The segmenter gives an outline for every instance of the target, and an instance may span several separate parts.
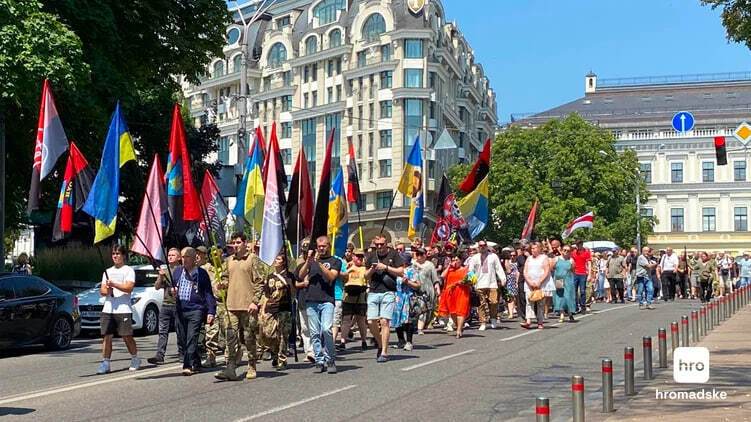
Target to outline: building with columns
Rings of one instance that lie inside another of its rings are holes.
[[[406,157],[418,134],[424,147],[427,196],[427,210],[432,209],[442,172],[455,163],[475,161],[485,140],[495,133],[497,122],[496,97],[474,53],[456,24],[447,20],[442,3],[437,0],[278,0],[250,27],[245,40],[242,19],[247,19],[262,2],[252,1],[234,10],[235,22],[228,27],[224,55],[213,60],[199,85],[182,84],[196,126],[212,120],[221,130],[220,149],[217,158],[225,167],[219,184],[233,206],[238,163],[248,149],[238,141],[243,98],[239,98],[243,40],[248,43],[247,80],[248,128],[261,127],[267,141],[275,121],[286,171],[290,178],[299,149],[304,148],[315,190],[319,181],[328,135],[335,128],[334,168],[347,165],[348,139],[353,141],[364,201],[361,217],[367,237],[380,230],[400,178]],[[386,229],[392,238],[405,237],[409,202],[397,193]],[[425,237],[429,235],[435,216],[426,211]],[[350,212],[350,237],[354,236],[357,213]]]
[[[651,247],[663,249],[668,246],[678,249],[739,252],[751,248],[751,234],[748,221],[751,208],[751,188],[746,148],[733,134],[740,123],[751,119],[751,72],[608,79],[599,79],[593,72],[585,76],[584,97],[541,113],[512,119],[515,125],[536,126],[549,120],[576,113],[592,123],[612,132],[616,140],[616,151],[632,149],[637,153],[642,175],[646,180],[650,194],[649,202],[641,205],[642,215],[656,217],[655,234],[646,239]],[[685,132],[678,132],[672,128],[672,118],[679,111],[692,112],[696,126]],[[727,166],[717,166],[714,144],[714,137],[725,136],[727,152]]]

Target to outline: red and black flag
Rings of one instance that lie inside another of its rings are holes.
[[[265,157],[263,165],[263,181],[265,187],[269,169],[268,167],[269,159],[273,153],[274,159],[275,167],[280,207],[284,207],[286,203],[285,191],[287,187],[287,178],[280,150],[276,133],[276,123],[274,122],[272,126],[268,148],[268,152]]]
[[[209,171],[206,169],[201,190],[201,202],[205,207],[205,217],[199,226],[199,235],[207,244],[209,240],[214,244],[220,247],[225,247],[225,241],[224,222],[229,214],[229,210],[215,180]]]
[[[348,155],[349,155],[347,167],[347,199],[348,203],[356,203],[358,210],[362,210],[363,206],[359,182],[359,176],[356,161],[354,148],[351,135],[348,139]]]
[[[491,139],[488,138],[478,159],[467,176],[459,186],[459,188],[462,192],[467,193],[474,191],[481,181],[488,175],[490,167],[491,145]]]
[[[87,161],[73,142],[70,142],[70,150],[59,198],[53,229],[52,241],[57,241],[61,240],[69,236],[72,231],[73,219],[74,213],[82,208],[91,189],[94,173]]]
[[[308,163],[303,149],[301,146],[293,172],[292,179],[290,184],[289,197],[285,207],[285,216],[287,223],[286,230],[288,239],[296,242],[311,233],[313,221],[313,203],[312,190],[310,178],[308,171]],[[298,234],[298,225],[301,231]]]
[[[520,239],[525,240],[523,239],[530,240],[531,236],[534,229],[537,210],[538,208],[538,202],[536,199],[533,205],[529,214],[521,235]]]
[[[333,152],[334,135],[336,129],[333,128],[328,139],[326,151],[324,158],[324,162],[321,171],[321,175],[313,219],[313,225],[311,235],[310,250],[315,250],[316,246],[316,238],[327,235],[328,231],[329,205],[329,199],[331,187],[331,160]]]
[[[447,198],[451,192],[450,182],[447,177],[445,173],[442,176],[441,184],[439,190],[438,196],[436,199],[435,207],[435,211],[438,216],[442,216],[442,211],[444,208],[444,204]]]

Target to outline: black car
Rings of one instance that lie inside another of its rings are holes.
[[[79,334],[81,322],[77,297],[38,277],[22,274],[0,273],[0,349],[5,349],[39,343],[56,350],[67,349],[70,345],[73,338]]]

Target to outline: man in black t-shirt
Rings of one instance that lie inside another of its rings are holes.
[[[328,236],[321,236],[316,239],[316,251],[308,251],[308,256],[298,269],[298,280],[304,280],[296,285],[306,290],[304,294],[312,347],[315,358],[316,372],[320,373],[325,372],[332,374],[336,373],[334,340],[332,332],[335,298],[334,288],[335,282],[341,270],[341,261],[337,258],[330,255],[330,242]]]
[[[378,345],[377,362],[381,363],[388,361],[389,324],[392,317],[396,301],[397,277],[404,276],[404,263],[400,255],[394,250],[386,246],[386,240],[384,236],[378,235],[374,238],[375,251],[368,255],[366,259],[367,270],[365,276],[369,285],[367,317],[370,330],[374,336]]]

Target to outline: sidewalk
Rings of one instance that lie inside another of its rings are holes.
[[[710,380],[705,384],[678,384],[673,381],[673,361],[669,359],[669,367],[663,370],[655,369],[655,378],[646,386],[640,384],[637,373],[637,395],[626,400],[622,394],[615,394],[616,412],[607,417],[601,413],[587,413],[587,420],[626,421],[676,421],[685,422],[689,420],[700,421],[751,421],[751,304],[709,333],[698,345],[710,349]],[[727,399],[684,400],[656,399],[656,392],[705,391],[710,395],[713,389],[718,392],[727,392]]]

